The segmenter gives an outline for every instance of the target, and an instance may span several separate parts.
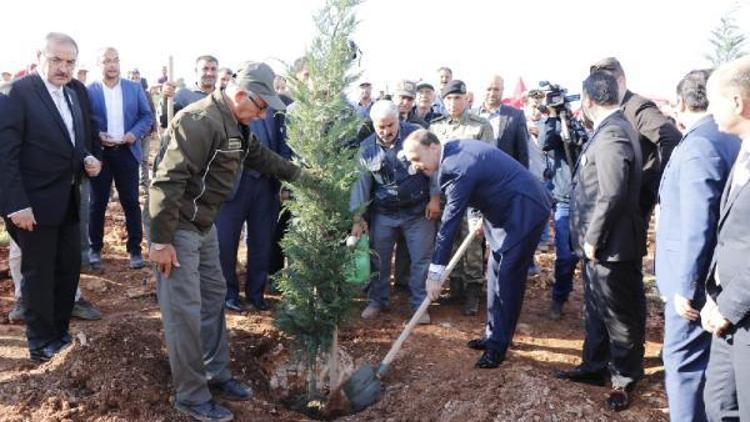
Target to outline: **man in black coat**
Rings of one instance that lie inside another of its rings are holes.
[[[654,102],[628,90],[624,71],[618,60],[611,56],[591,65],[590,72],[602,71],[614,76],[617,81],[620,96],[619,101],[620,107],[625,117],[637,132],[641,150],[643,162],[641,188],[639,202],[643,221],[648,226],[651,214],[656,204],[659,184],[663,172],[673,150],[682,138],[682,134],[658,108]]]
[[[64,33],[49,33],[44,49],[38,53],[39,73],[29,75],[14,82],[2,103],[0,114],[0,172],[3,199],[0,210],[10,234],[23,251],[21,269],[23,277],[22,294],[26,303],[27,338],[32,361],[42,362],[50,359],[71,341],[68,331],[80,270],[79,204],[80,196],[78,187],[83,173],[94,176],[101,170],[101,164],[86,148],[88,135],[79,97],[74,90],[66,86],[72,78],[78,54],[76,42]]]
[[[523,111],[501,103],[504,90],[504,81],[502,77],[495,74],[485,88],[485,100],[476,110],[478,115],[488,120],[492,127],[497,147],[527,168],[529,167],[528,134],[525,115]]]
[[[717,241],[706,285],[706,291],[709,297],[701,313],[701,321],[705,329],[713,333],[704,391],[704,398],[707,416],[709,421],[750,421],[750,329],[750,242],[750,187],[750,82],[750,55],[721,66],[708,81],[709,110],[713,115],[720,131],[736,135],[742,140],[739,154],[726,183],[720,204]]]
[[[578,382],[603,385],[608,368],[611,376],[612,390],[607,401],[610,408],[617,411],[627,408],[630,401],[628,394],[643,374],[642,365],[645,335],[645,300],[642,281],[641,264],[645,242],[645,232],[638,205],[641,182],[641,153],[636,133],[618,107],[618,88],[615,78],[605,72],[594,72],[584,81],[582,104],[584,115],[594,122],[594,131],[590,141],[584,145],[575,168],[571,194],[570,217],[572,243],[578,255],[584,258],[585,337],[582,364],[572,370],[558,372],[557,377]]]

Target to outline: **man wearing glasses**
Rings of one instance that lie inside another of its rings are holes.
[[[65,86],[71,81],[78,57],[78,46],[72,38],[62,33],[48,33],[44,46],[38,53],[39,71],[15,81],[6,96],[0,96],[0,210],[10,235],[23,251],[21,270],[23,278],[22,293],[25,303],[26,330],[31,359],[37,362],[46,362],[72,341],[68,329],[80,272],[81,248],[79,229],[80,180],[83,174],[93,177],[101,171],[101,164],[87,149],[88,139],[81,100],[74,90]]]
[[[263,146],[247,127],[253,120],[264,118],[269,105],[282,111],[285,107],[273,89],[274,72],[265,63],[245,62],[223,92],[219,90],[187,107],[173,119],[163,140],[150,188],[149,203],[151,248],[148,256],[158,269],[157,290],[176,395],[175,406],[180,411],[202,421],[226,421],[232,419],[232,412],[214,402],[210,388],[228,400],[247,400],[253,395],[249,387],[233,378],[229,370],[229,349],[225,325],[224,301],[227,288],[220,264],[217,232],[213,224],[217,213],[232,189],[238,173],[243,165],[288,181],[297,180],[313,183],[298,167]]]

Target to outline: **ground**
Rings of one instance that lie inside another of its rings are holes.
[[[529,280],[523,312],[507,361],[497,370],[476,370],[472,366],[480,354],[465,347],[467,341],[481,334],[484,316],[464,317],[458,305],[435,305],[430,308],[433,325],[417,327],[397,357],[385,382],[386,391],[382,400],[361,413],[340,418],[344,421],[578,421],[583,420],[668,421],[663,382],[663,368],[658,356],[661,345],[663,321],[658,298],[650,287],[645,379],[638,385],[631,408],[618,414],[608,411],[604,403],[607,388],[580,385],[555,379],[551,374],[555,368],[569,368],[579,363],[583,336],[581,280],[579,274],[562,322],[551,321],[546,317],[554,252],[538,252],[541,273]],[[154,282],[149,269],[127,270],[124,221],[118,204],[112,203],[109,210],[104,255],[106,270],[102,275],[83,274],[81,283],[85,297],[103,310],[105,319],[95,322],[73,321],[74,345],[47,364],[36,366],[29,361],[23,325],[8,324],[7,314],[13,303],[13,284],[7,273],[7,247],[0,247],[0,421],[188,421],[171,406],[171,382]],[[226,403],[240,421],[300,421],[308,418],[287,408],[272,391],[268,380],[281,352],[289,349],[291,343],[274,329],[272,312],[253,313],[227,315],[233,374],[254,387],[257,396],[246,403]],[[350,324],[341,328],[340,345],[354,358],[356,367],[382,359],[408,319],[407,294],[394,289],[392,309],[375,322],[362,323],[355,313]],[[278,304],[278,297],[270,296],[270,303]],[[359,300],[357,312],[366,304]]]

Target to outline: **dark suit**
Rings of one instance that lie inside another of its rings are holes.
[[[662,173],[674,149],[682,137],[679,131],[658,108],[654,102],[627,90],[621,105],[622,112],[638,134],[643,163],[641,191],[639,200],[642,220],[648,225],[651,213],[656,203],[658,188]]]
[[[750,241],[750,189],[748,181],[750,169],[750,154],[748,145],[743,145],[724,189],[719,216],[717,242],[706,285],[706,291],[715,301],[722,316],[732,324],[730,332],[722,337],[712,337],[711,353],[706,374],[706,385],[704,391],[707,415],[711,421],[726,420],[750,420],[750,343]]]
[[[528,133],[524,111],[502,104],[495,113],[490,113],[485,110],[483,106],[478,109],[479,115],[489,121],[492,125],[497,147],[513,158],[527,168],[529,167],[528,141]]]
[[[492,250],[488,265],[486,346],[504,355],[510,345],[523,300],[528,267],[531,263],[543,228],[547,221],[551,207],[551,198],[539,180],[519,164],[493,146],[482,141],[470,140],[449,141],[443,145],[442,162],[437,176],[440,186],[446,197],[446,204],[441,226],[437,236],[432,263],[438,265],[446,265],[451,254],[455,236],[464,222],[467,207],[475,208],[482,213],[484,220],[484,234]]]
[[[274,234],[279,215],[280,205],[279,195],[281,184],[278,179],[262,174],[255,170],[245,167],[235,184],[234,190],[218,213],[215,222],[219,244],[222,271],[227,283],[227,299],[239,299],[239,283],[236,272],[237,253],[242,226],[246,223],[247,265],[247,280],[245,286],[245,295],[247,300],[256,304],[262,301],[271,266]],[[264,120],[254,120],[248,127],[263,145],[287,159],[291,159],[292,152],[286,142],[285,114],[269,109]]]
[[[740,142],[736,136],[720,133],[712,117],[706,115],[685,132],[683,139],[674,151],[665,169],[659,191],[661,209],[656,238],[656,273],[659,290],[666,297],[663,359],[665,364],[665,380],[671,419],[675,421],[704,421],[706,417],[703,395],[706,368],[708,363],[711,335],[702,328],[700,321],[688,321],[677,314],[674,305],[674,293],[692,300],[693,307],[700,310],[705,303],[705,281],[716,240],[716,226],[718,222],[720,200],[727,177],[738,153]]]
[[[78,97],[71,88],[63,88],[73,122],[75,145],[71,141],[68,130],[44,82],[39,75],[32,74],[14,82],[0,112],[0,177],[2,185],[2,214],[5,218],[10,214],[31,207],[37,224],[33,231],[26,231],[13,225],[9,217],[5,219],[8,230],[23,252],[22,271],[24,281],[22,291],[26,306],[27,336],[30,350],[37,349],[59,340],[68,339],[68,327],[79,277],[80,261],[80,241],[78,227],[79,182],[83,171],[83,160],[89,154],[85,147],[86,139],[85,124]]]
[[[642,377],[642,360],[644,351],[645,303],[641,270],[641,259],[645,246],[645,231],[638,204],[641,181],[641,158],[637,135],[619,110],[601,122],[580,154],[575,170],[571,193],[570,222],[572,244],[579,256],[583,256],[584,242],[594,246],[597,261],[586,259],[584,271],[586,335],[583,353],[583,368],[591,372],[604,372],[609,365],[612,375],[613,387],[627,387]]]

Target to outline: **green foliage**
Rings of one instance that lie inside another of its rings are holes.
[[[738,27],[735,23],[733,16],[738,7],[735,7],[720,19],[720,24],[712,30],[709,40],[713,50],[710,54],[706,54],[705,57],[715,67],[738,58],[745,54],[744,49],[746,41],[746,35],[741,33]]]
[[[291,77],[291,89],[295,102],[288,112],[288,142],[321,183],[316,187],[294,186],[294,200],[287,205],[294,215],[283,244],[290,263],[288,270],[277,278],[283,297],[275,322],[278,328],[295,339],[310,371],[314,373],[318,354],[329,349],[335,328],[345,319],[351,307],[355,291],[351,284],[346,283],[345,267],[352,254],[343,241],[351,227],[352,217],[348,210],[349,190],[357,174],[356,151],[342,146],[346,141],[354,138],[360,122],[346,102],[345,89],[358,77],[349,71],[354,61],[349,40],[357,24],[353,11],[359,0],[328,0],[315,18],[317,33],[306,54],[310,80],[304,81]],[[317,393],[313,379],[308,384],[308,396]]]

